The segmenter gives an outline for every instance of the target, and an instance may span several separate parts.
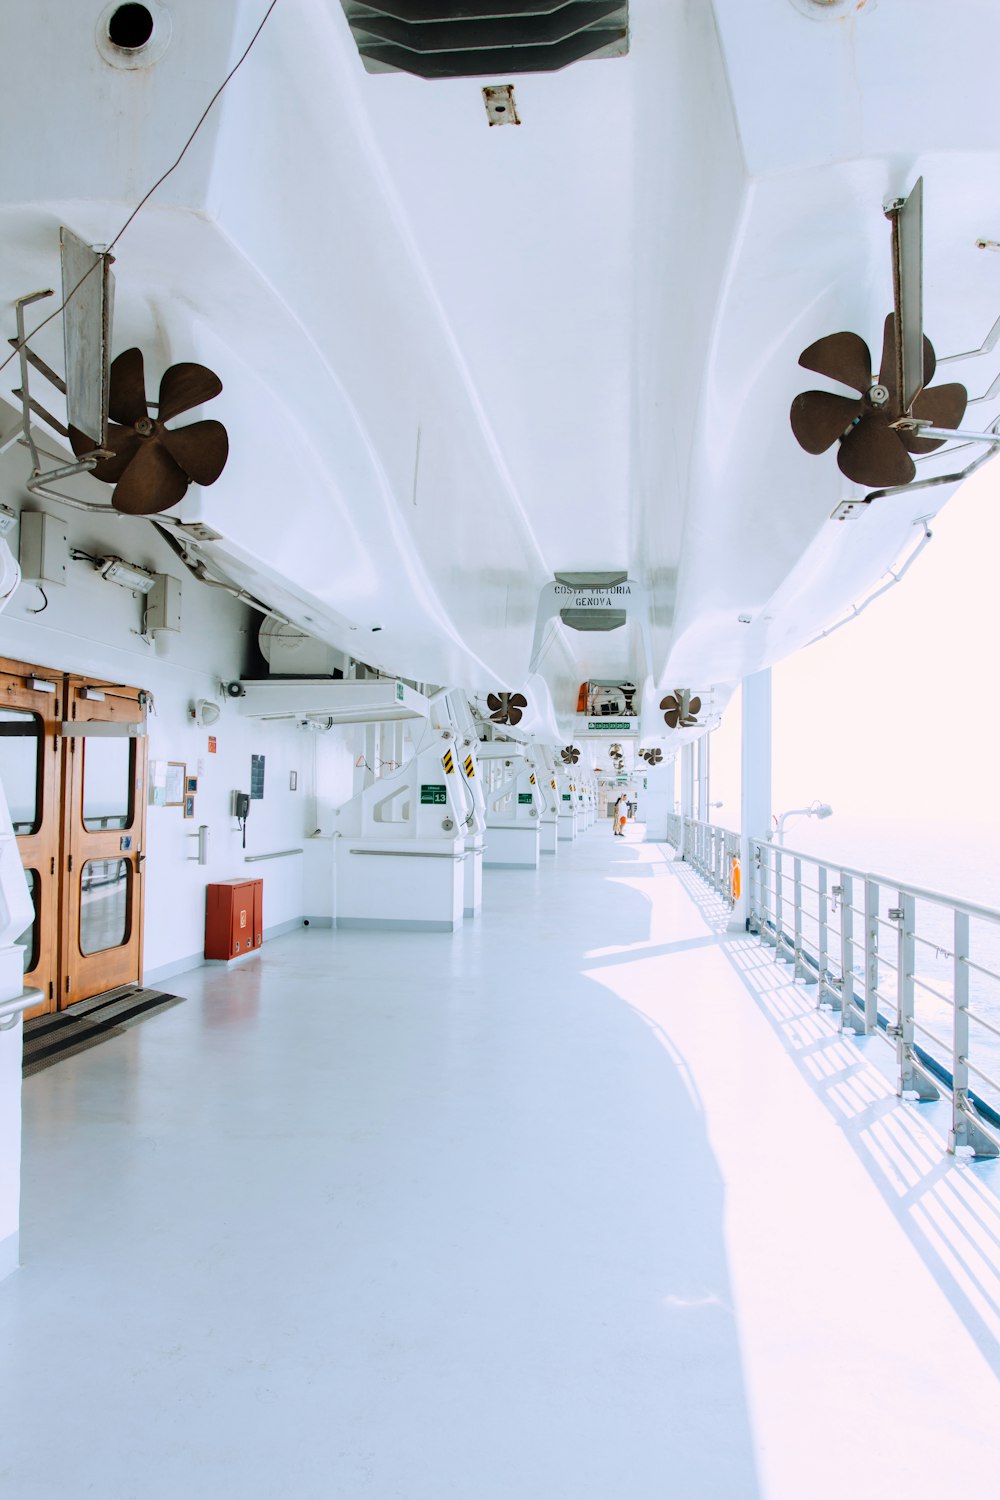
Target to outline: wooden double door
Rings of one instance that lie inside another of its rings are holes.
[[[145,691],[0,658],[0,772],[33,902],[34,922],[18,941],[25,950],[25,983],[40,989],[45,999],[27,1017],[60,1009],[110,989],[141,980],[146,766],[146,739],[128,726],[144,729],[147,697]]]

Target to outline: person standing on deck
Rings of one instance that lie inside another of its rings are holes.
[[[614,809],[614,836],[623,836],[627,817],[628,801],[623,791],[619,796]]]

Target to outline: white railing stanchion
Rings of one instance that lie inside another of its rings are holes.
[[[826,865],[818,865],[818,978],[817,1007],[825,1003],[832,1004],[833,995],[829,985],[829,916],[828,873]]]
[[[919,1063],[915,1051],[915,898],[902,890],[898,895],[899,906],[890,910],[889,918],[898,922],[897,966],[897,1010],[895,1032],[898,1068],[897,1094],[915,1093],[921,1101],[929,1102],[940,1098],[940,1092],[928,1073]]]
[[[865,906],[864,910],[865,932],[865,1000],[863,1016],[863,1030],[865,1035],[873,1035],[878,1029],[878,999],[879,965],[878,924],[880,904],[878,883],[869,878],[865,880]]]
[[[854,973],[854,929],[853,878],[842,872],[840,889],[841,911],[841,973],[842,977],[840,1030],[857,1030],[858,1020],[855,1006]]]
[[[968,964],[970,944],[970,919],[968,913],[956,909],[954,913],[953,971],[954,1001],[952,1066],[952,1124],[948,1140],[948,1150],[953,1153],[960,1149],[971,1149],[977,1157],[994,1157],[1000,1154],[996,1140],[985,1131],[979,1120],[974,1104],[969,1096],[969,999],[970,973]]]

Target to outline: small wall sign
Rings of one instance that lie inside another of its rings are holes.
[[[420,784],[420,805],[447,805],[447,790],[444,784]]]

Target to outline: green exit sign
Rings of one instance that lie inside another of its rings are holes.
[[[420,784],[420,799],[421,805],[446,805],[447,799],[447,793],[446,786],[442,784]]]

